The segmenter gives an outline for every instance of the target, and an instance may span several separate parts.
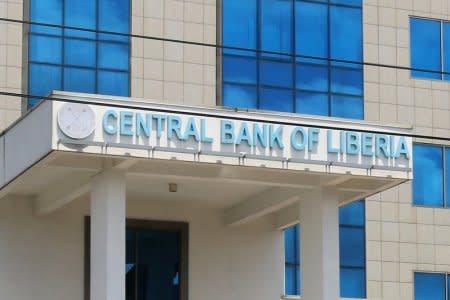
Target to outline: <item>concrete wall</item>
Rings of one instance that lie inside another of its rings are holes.
[[[412,184],[408,183],[370,198],[366,201],[367,229],[367,259],[368,299],[413,299],[413,270],[450,272],[450,209],[416,207],[412,205]],[[410,124],[416,134],[450,137],[450,82],[446,81],[414,79],[410,77],[410,71],[366,66],[364,74],[365,78],[365,120]],[[409,16],[416,16],[450,20],[450,1],[443,0],[364,0],[363,14],[364,28],[364,58],[367,62],[410,67],[410,43]],[[438,145],[444,143],[437,140]],[[428,143],[433,141],[423,140]]]
[[[237,228],[224,227],[220,211],[195,207],[171,206],[145,199],[127,202],[127,216],[130,218],[183,221],[189,222],[189,298],[197,300],[211,300],[247,299],[270,300],[279,299],[283,292],[283,246],[282,233],[273,229],[273,225],[270,218],[266,218],[249,225]],[[22,198],[8,198],[0,201],[0,263],[2,270],[0,274],[0,299],[17,300],[29,299],[40,300],[83,300],[84,276],[84,215],[89,214],[89,199],[79,199],[53,214],[39,217],[33,214],[31,200]]]
[[[22,86],[22,24],[0,22],[0,90],[9,92],[20,93]],[[20,98],[0,95],[0,132],[20,116],[21,112],[21,106],[22,102]],[[22,5],[22,0],[0,0],[0,17],[4,18],[21,19],[23,10]]]

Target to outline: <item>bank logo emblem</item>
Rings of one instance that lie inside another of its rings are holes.
[[[77,103],[65,103],[58,112],[57,119],[58,125],[61,131],[67,136],[73,139],[83,139],[88,137],[92,134],[95,129],[95,113],[89,105]]]

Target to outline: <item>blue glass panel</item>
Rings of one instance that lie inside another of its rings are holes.
[[[261,0],[260,4],[261,8],[261,28],[260,32],[261,50],[285,53],[292,53],[292,2],[284,0]],[[291,59],[291,57],[280,55],[265,54],[263,53],[260,55],[267,56],[277,57],[285,59]]]
[[[295,35],[296,54],[317,57],[327,57],[328,53],[328,9],[326,4],[296,1],[295,4],[296,5],[295,27],[296,32]]]
[[[328,94],[324,93],[296,91],[296,112],[298,113],[307,114],[329,116],[328,101]]]
[[[53,37],[36,35],[30,35],[29,44],[30,42],[29,51],[29,57],[30,61],[39,62],[53,63],[57,64],[61,64],[61,59],[62,45],[61,38],[57,37]]]
[[[222,17],[223,27],[222,32],[223,36],[222,38],[224,46],[236,47],[248,49],[256,49],[256,19],[257,14],[256,5],[257,1],[228,0],[226,1],[222,1],[223,9]],[[251,51],[240,51],[225,49],[222,52],[229,54],[241,54],[251,56],[256,56],[255,52]]]
[[[233,56],[223,56],[223,79],[224,81],[240,83],[256,84],[257,79],[256,62],[254,58],[243,57]]]
[[[30,21],[58,25],[62,25],[62,0],[34,0],[30,2]],[[32,25],[31,24],[30,29],[31,32],[35,32],[53,34],[61,34],[62,30],[59,28],[54,28],[46,26]]]
[[[260,61],[260,83],[264,85],[268,85],[291,88],[292,86],[292,63],[285,63],[273,61]]]
[[[267,110],[287,112],[293,112],[293,106],[292,91],[290,90],[271,88],[260,88],[260,103],[259,108],[263,110]]]
[[[65,39],[64,50],[64,60],[66,65],[73,65],[91,67],[96,67],[96,42],[94,41],[75,39]]]
[[[99,20],[98,28],[100,30],[123,33],[129,33],[130,29],[130,5],[129,1],[119,0],[98,0],[99,6],[98,10]],[[126,36],[113,35],[103,34],[99,34],[99,39],[104,40],[108,40],[123,41],[127,42],[130,39]]]
[[[256,88],[251,86],[240,85],[230,84],[223,84],[223,106],[233,107],[238,108],[253,108],[253,109],[257,108],[257,103]]]
[[[98,93],[100,94],[120,96],[129,96],[129,77],[128,73],[121,72],[99,71],[98,74]]]
[[[364,226],[365,222],[365,204],[364,200],[360,200],[346,205],[339,208],[339,223],[342,225],[347,225]]]
[[[330,6],[330,46],[331,58],[344,60],[353,62],[362,60],[362,22],[361,9],[334,6]]]
[[[297,226],[292,226],[286,229],[285,229],[284,233],[285,251],[285,259],[286,263],[299,264],[299,253],[298,244],[299,234],[298,236],[299,229],[299,225],[295,225]]]
[[[446,80],[450,80],[450,23],[448,22],[444,22],[443,25],[443,71],[449,74],[444,74],[444,79]]]
[[[297,64],[296,69],[296,85],[297,89],[301,89],[317,91],[328,91],[328,70],[327,66],[316,64],[301,63],[303,64]]]
[[[445,288],[445,274],[429,273],[414,273],[414,300],[445,300],[446,296],[445,295],[446,286]]]
[[[331,70],[331,92],[338,93],[358,95],[363,95],[363,73],[361,67],[352,68],[332,67]]]
[[[340,4],[356,6],[361,7],[362,5],[362,0],[330,0],[330,3],[335,4]]]
[[[299,287],[300,281],[300,271],[298,267],[293,266],[289,265],[285,265],[285,294],[288,295],[300,295],[300,285]]]
[[[361,97],[349,96],[345,96],[331,95],[331,116],[338,117],[354,119],[363,119],[364,115],[363,108],[363,101]]]
[[[75,27],[89,29],[96,29],[96,1],[88,0],[65,0],[64,6],[65,16],[65,25]],[[73,36],[91,38],[95,38],[96,33],[92,32],[88,32],[79,30],[75,30],[65,29],[65,36]]]
[[[64,68],[64,90],[67,91],[89,93],[95,93],[95,71],[93,70],[77,68]]]
[[[440,31],[440,21],[435,21],[426,19],[410,18],[410,37],[411,59],[411,67],[417,69],[434,71],[439,72],[441,71],[441,49],[440,38],[441,40]],[[419,77],[437,79],[441,79],[441,73],[434,73],[419,71],[411,71],[411,75],[415,77]]]
[[[365,265],[365,232],[364,228],[360,228],[340,226],[339,232],[340,246],[340,262],[341,266],[364,267]]]
[[[413,149],[414,158],[413,167],[414,176],[413,183],[413,203],[417,205],[422,205],[439,207],[443,207],[443,149],[441,146],[437,146],[421,144],[414,144]]]
[[[30,77],[29,88],[30,86],[30,94],[44,96],[48,94],[54,90],[61,90],[61,68],[53,66],[38,64],[30,63],[29,67]]]
[[[344,298],[366,298],[366,277],[365,270],[360,268],[340,268],[340,296]]]
[[[129,49],[128,45],[119,43],[99,43],[99,56],[98,67],[101,68],[112,69],[125,70],[129,70],[129,53],[128,49]]]

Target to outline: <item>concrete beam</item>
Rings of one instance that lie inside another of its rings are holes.
[[[274,220],[275,228],[281,230],[282,230],[288,227],[298,224],[300,219],[300,208],[299,203],[296,203],[289,206],[274,213]]]
[[[48,214],[60,208],[74,200],[89,192],[90,188],[90,178],[86,178],[83,180],[71,181],[63,180],[55,184],[51,188],[35,197],[33,205],[34,213],[38,215]]]
[[[225,224],[229,226],[235,226],[243,224],[253,220],[257,218],[274,212],[290,205],[298,201],[301,191],[295,189],[273,188],[267,191],[257,195],[242,202],[225,210],[224,218],[225,220]]]

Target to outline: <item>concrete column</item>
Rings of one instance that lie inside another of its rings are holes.
[[[126,216],[125,211],[125,176],[123,172],[111,169],[103,172],[94,177],[92,181],[91,200],[91,247],[90,252],[91,256],[90,267],[90,300],[125,300],[125,231],[126,227],[125,220]]]
[[[338,207],[339,203],[337,193],[326,189],[319,189],[312,192],[307,196],[300,199],[301,248],[301,261],[302,299],[309,300],[337,300],[340,298],[339,269],[339,236]]]

